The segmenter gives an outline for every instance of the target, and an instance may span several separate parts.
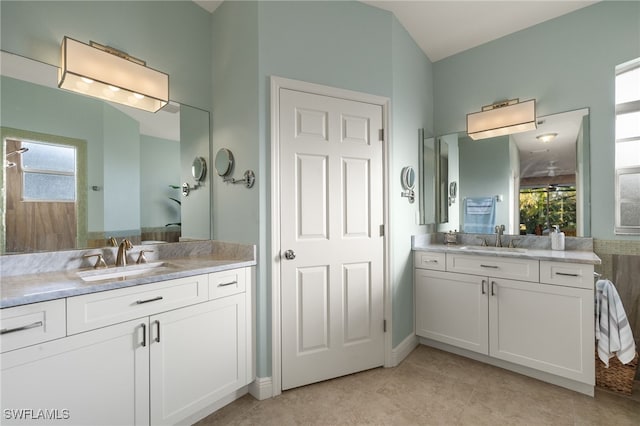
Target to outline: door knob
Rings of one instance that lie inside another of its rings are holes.
[[[291,260],[295,259],[296,256],[294,251],[290,249],[284,252],[284,256],[287,260]]]

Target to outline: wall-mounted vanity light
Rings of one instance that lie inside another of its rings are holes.
[[[64,36],[61,46],[61,64],[58,77],[58,87],[105,100],[122,104],[152,112],[156,112],[168,103],[169,93],[169,75],[147,67],[145,62],[116,49],[93,42],[89,45]]]
[[[244,183],[247,188],[251,188],[255,182],[255,173],[251,170],[244,171],[244,178],[238,180],[229,176],[233,173],[234,160],[233,153],[228,149],[222,148],[216,153],[215,163],[215,167],[218,175],[223,178],[224,182],[235,184]]]
[[[517,133],[537,129],[536,120],[535,99],[519,102],[519,98],[495,103],[491,105],[483,106],[482,111],[468,114],[467,117],[467,132],[470,137],[475,140]]]
[[[205,179],[207,169],[206,164],[206,160],[202,157],[196,157],[193,162],[191,167],[192,176],[196,182],[194,186],[191,186],[186,182],[182,184],[182,195],[186,197],[189,195],[190,191],[198,189],[201,185],[201,182]]]
[[[402,169],[401,174],[401,182],[403,190],[401,194],[402,197],[406,197],[409,199],[409,203],[414,203],[415,199],[415,195],[414,191],[415,185],[415,172],[412,166],[407,166]]]
[[[8,160],[9,157],[17,155],[21,155],[28,151],[29,149],[30,148],[22,147],[14,151],[7,153],[5,157],[5,168],[9,168],[17,166],[16,165],[16,163]]]

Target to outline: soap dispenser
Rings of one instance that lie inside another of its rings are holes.
[[[558,225],[553,225],[554,230],[555,231],[551,233],[551,246],[552,250],[564,250],[565,248],[565,235],[562,231],[561,233]]]

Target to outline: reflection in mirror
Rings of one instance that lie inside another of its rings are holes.
[[[420,192],[419,203],[420,225],[435,224],[436,208],[436,190],[435,143],[435,138],[427,134],[424,129],[419,129],[418,134],[419,156],[419,180],[418,189]]]
[[[202,181],[206,175],[206,160],[202,157],[196,157],[192,164],[192,175],[195,181],[198,182]]]
[[[438,211],[443,215],[448,214],[448,223],[439,225],[439,231],[460,229],[466,232],[480,232],[472,229],[493,229],[494,225],[505,224],[508,234],[535,234],[546,235],[554,225],[559,225],[564,234],[576,236],[590,236],[589,205],[590,201],[589,170],[589,109],[572,111],[537,118],[538,129],[532,131],[476,141],[471,140],[464,132],[440,137],[446,143],[448,154],[448,173],[438,172],[440,194],[436,199],[439,205]],[[443,195],[445,178],[450,182],[457,181],[458,202],[454,201],[449,205],[449,200]],[[459,179],[453,177],[459,173]]]
[[[189,168],[194,155],[209,158],[209,112],[171,102],[164,110],[154,114],[106,102],[58,89],[56,83],[57,67],[1,51],[2,114],[0,118],[3,155],[18,146],[29,146],[35,156],[43,148],[71,146],[75,148],[75,170],[61,170],[55,165],[29,164],[13,154],[10,158],[16,165],[12,170],[4,169],[0,179],[0,183],[18,191],[12,196],[7,194],[1,199],[3,216],[0,225],[0,253],[48,251],[107,246],[109,237],[128,238],[136,245],[144,241],[178,241],[180,237],[210,238],[210,227],[203,228],[199,222],[197,228],[206,230],[206,235],[191,236],[184,234],[184,213],[190,209],[179,196],[182,167],[179,159],[189,147]],[[59,201],[54,193],[41,194],[43,187],[36,184],[44,179],[50,187],[52,182],[75,181],[75,194]],[[210,224],[209,209],[198,205],[197,213],[205,224]],[[34,184],[25,193],[22,183],[26,180]],[[40,194],[37,200],[31,199],[33,194]],[[189,218],[190,223],[198,218]]]

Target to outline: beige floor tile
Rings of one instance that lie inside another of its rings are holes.
[[[495,426],[500,425],[557,425],[640,426],[640,402],[636,396],[629,398],[598,390],[593,398],[492,366],[424,346],[419,346],[397,368],[379,368],[283,392],[280,396],[262,401],[256,401],[250,396],[243,397],[199,422],[197,426],[232,425],[445,425]]]

